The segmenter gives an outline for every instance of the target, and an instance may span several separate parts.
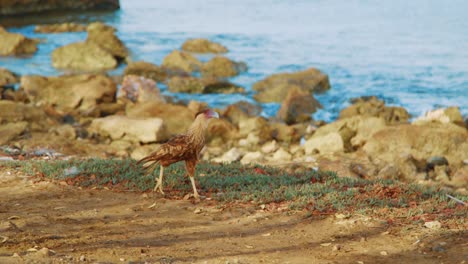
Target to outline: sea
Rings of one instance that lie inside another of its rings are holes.
[[[181,100],[195,100],[207,102],[211,106],[220,108],[239,101],[254,102],[252,84],[274,73],[299,71],[312,67],[317,68],[329,75],[331,86],[330,91],[315,95],[324,108],[313,114],[314,119],[330,122],[337,118],[341,109],[350,105],[350,99],[363,96],[376,96],[392,106],[401,106],[407,109],[414,118],[428,111],[443,107],[458,106],[464,116],[468,115],[468,1],[464,0],[399,0],[385,1],[363,0],[241,0],[232,1],[212,0],[197,1],[191,0],[154,1],[146,0],[121,0],[121,9],[114,12],[102,12],[63,14],[19,18],[9,30],[42,40],[37,53],[30,57],[0,57],[0,66],[22,75],[33,74],[49,76],[64,74],[51,66],[51,52],[58,47],[86,39],[86,33],[34,34],[34,24],[72,21],[81,22],[102,21],[117,28],[117,35],[130,50],[132,61],[144,60],[159,65],[167,54],[175,49],[179,49],[184,41],[190,38],[207,38],[225,45],[229,50],[226,56],[233,60],[246,62],[248,71],[229,80],[246,88],[247,94],[171,94],[163,84],[158,84],[165,94],[171,95]],[[279,108],[279,103],[262,104],[264,116],[274,116]],[[122,74],[124,64],[108,74]],[[210,55],[204,55],[199,58],[204,61],[210,60]],[[1,24],[8,20],[0,18]]]

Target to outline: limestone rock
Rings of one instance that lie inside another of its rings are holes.
[[[75,128],[72,125],[66,124],[56,127],[54,127],[49,131],[56,134],[64,138],[73,140],[74,139],[78,136],[77,135]]]
[[[250,133],[254,133],[255,135],[259,136],[260,140],[259,144],[260,143],[262,143],[272,139],[271,134],[271,128],[268,122],[265,118],[261,117],[252,117],[247,119],[239,121],[239,127],[240,137],[245,137],[249,135]]]
[[[199,71],[202,66],[202,63],[196,58],[188,53],[179,51],[175,50],[169,54],[163,59],[162,66],[173,71],[180,71],[188,73],[191,73],[195,71]]]
[[[272,138],[280,142],[285,142],[289,143],[298,142],[304,134],[306,129],[305,125],[301,124],[292,125],[288,125],[284,123],[274,122],[275,123],[270,123],[271,130],[271,134]]]
[[[48,131],[49,128],[56,123],[48,117],[45,113],[43,109],[22,103],[4,100],[0,100],[0,124],[5,123],[26,122],[29,124],[29,128],[33,131]]]
[[[232,104],[228,106],[223,110],[222,115],[226,118],[232,123],[236,125],[238,125],[241,120],[244,120],[249,118],[250,117],[259,116],[262,110],[261,106],[253,104],[249,102],[245,101],[241,101],[234,104]]]
[[[8,56],[29,55],[34,54],[37,50],[38,41],[33,39],[28,38],[20,34],[16,33],[11,33],[7,31],[2,27],[0,25],[0,56]]]
[[[34,32],[39,33],[53,33],[74,32],[82,32],[86,31],[86,26],[84,25],[71,22],[67,22],[69,23],[54,24],[50,24],[38,25],[35,27]]]
[[[314,97],[310,92],[304,91],[298,86],[292,86],[288,92],[286,97],[283,101],[279,110],[277,114],[277,117],[282,120],[289,124],[299,123],[311,120],[311,114],[315,112],[318,108],[322,108],[322,106]]]
[[[329,153],[344,152],[344,143],[342,138],[340,134],[336,132],[332,132],[327,134],[313,137],[306,141],[304,145],[306,155],[315,154],[324,154]]]
[[[269,153],[275,152],[279,147],[276,141],[274,140],[271,141],[266,143],[261,147],[261,151],[264,153],[268,154]]]
[[[30,75],[21,77],[21,87],[25,92],[29,99],[37,105],[48,105],[55,106],[58,110],[66,112],[73,109],[77,109],[86,112],[95,107],[98,102],[105,103],[109,103],[115,101],[116,85],[109,77],[103,75],[87,74],[79,75],[67,75],[55,77],[46,77]]]
[[[241,164],[246,164],[259,163],[263,161],[264,159],[264,154],[258,151],[254,151],[256,152],[249,152],[244,155],[241,160],[240,159]]]
[[[417,119],[413,121],[413,124],[423,124],[431,122],[438,122],[444,124],[449,123],[453,123],[462,125],[464,123],[463,118],[460,111],[458,107],[450,107],[443,109],[443,108],[428,112],[423,116],[418,117]]]
[[[354,99],[352,105],[344,109],[340,112],[339,119],[342,119],[358,115],[376,117],[383,117],[387,124],[399,124],[408,123],[410,116],[408,112],[404,108],[400,107],[393,107],[385,106],[384,101],[378,99],[374,96],[369,97],[365,97]]]
[[[87,27],[88,36],[85,43],[92,43],[97,45],[109,53],[116,58],[120,59],[124,59],[128,57],[128,50],[121,40],[116,36],[114,30],[109,30],[108,26],[98,22],[92,24]]]
[[[4,68],[0,68],[0,87],[5,86],[9,86],[18,83],[18,79],[15,74]]]
[[[258,82],[254,83],[252,89],[258,92],[254,97],[257,101],[265,103],[268,102],[281,102],[286,96],[291,86],[299,86],[301,89],[310,93],[315,92],[323,92],[330,89],[330,85],[328,76],[317,69],[313,68],[310,68],[306,70],[293,73],[284,73],[274,74]]]
[[[120,5],[118,0],[95,0],[91,1],[83,0],[70,0],[52,1],[44,0],[40,1],[36,0],[23,0],[19,1],[13,0],[5,0],[1,2],[0,9],[0,15],[12,15],[31,14],[54,11],[69,11],[73,10],[77,11],[92,10],[115,10],[119,9]]]
[[[189,39],[184,42],[181,49],[188,52],[203,53],[225,53],[228,51],[227,48],[220,44],[215,42],[209,41],[211,40],[200,38],[196,38],[198,39]]]
[[[227,142],[234,139],[238,138],[238,131],[237,127],[236,127],[227,121],[226,119],[221,118],[219,119],[213,119],[209,124],[207,130],[207,134],[206,136],[207,142],[212,142],[210,145],[213,145],[213,143],[213,141],[217,140],[216,144],[214,144],[215,145],[223,145]]]
[[[244,153],[240,150],[237,148],[231,148],[230,150],[225,153],[220,157],[213,159],[214,162],[221,163],[229,163],[240,160]]]
[[[9,123],[1,125],[0,126],[0,145],[3,145],[16,138],[20,135],[25,132],[28,126],[28,122],[18,122],[16,123]]]
[[[268,159],[271,161],[278,162],[278,163],[291,161],[292,159],[292,155],[288,152],[282,148],[279,148],[273,155],[271,158]]]
[[[240,62],[235,62],[226,57],[222,56],[216,56],[204,64],[201,69],[201,72],[204,77],[225,78],[233,77],[237,75],[241,72],[245,72],[247,69],[247,64]]]
[[[155,81],[161,82],[165,81],[167,77],[167,73],[166,72],[163,68],[151,63],[143,61],[139,61],[137,62],[133,62],[128,64],[124,71],[124,75],[136,75],[151,79]]]
[[[160,142],[167,139],[166,134],[165,127],[161,118],[132,118],[130,117],[113,115],[102,118],[93,119],[89,128],[89,132],[97,134],[103,137],[109,137],[113,140],[125,140],[136,143],[143,143]]]
[[[52,66],[59,69],[66,69],[86,72],[103,71],[115,68],[117,66],[117,62],[113,55],[96,44],[91,42],[78,42],[59,47],[52,52]]]
[[[133,102],[142,102],[153,101],[158,102],[165,103],[165,100],[156,84],[156,82],[151,79],[146,78],[141,76],[131,75],[126,75],[122,83],[121,87],[119,91],[118,98],[125,98],[130,100]]]

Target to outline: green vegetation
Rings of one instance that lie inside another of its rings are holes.
[[[410,184],[389,180],[370,180],[339,177],[334,172],[319,172],[306,168],[292,172],[282,169],[257,165],[223,164],[200,163],[197,168],[197,181],[202,194],[220,202],[230,203],[235,202],[262,204],[287,202],[291,209],[305,209],[323,213],[347,210],[356,210],[360,212],[375,208],[408,208],[405,213],[407,217],[429,213],[433,213],[439,210],[458,207],[456,203],[448,198],[444,191],[415,184]],[[50,161],[17,161],[0,163],[0,167],[16,167],[25,173],[46,179],[64,181],[71,185],[86,187],[105,187],[119,191],[135,191],[144,192],[151,191],[155,184],[154,177],[159,175],[159,169],[149,173],[145,172],[143,168],[130,159],[120,160],[86,159],[88,160]],[[165,170],[164,187],[168,197],[180,198],[191,192],[191,185],[185,174],[185,168],[183,163],[176,163]],[[461,206],[461,212],[455,212],[450,216],[466,213],[466,207]],[[464,201],[468,201],[468,196],[457,197]],[[429,205],[416,208],[413,206],[422,204]]]

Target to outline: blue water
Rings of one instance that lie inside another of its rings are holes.
[[[248,63],[249,71],[231,80],[243,86],[249,91],[246,95],[191,95],[177,94],[179,98],[205,101],[215,108],[241,100],[253,101],[251,87],[253,83],[273,73],[302,70],[311,67],[316,67],[329,75],[332,87],[328,92],[316,96],[325,108],[314,114],[314,118],[329,121],[336,118],[340,110],[348,105],[350,98],[367,95],[376,95],[390,105],[404,106],[415,117],[438,107],[459,106],[463,114],[468,114],[468,0],[439,1],[425,0],[405,0],[383,1],[357,0],[344,1],[334,0],[297,0],[293,1],[271,0],[247,0],[229,1],[213,0],[201,1],[181,0],[163,1],[121,0],[121,10],[114,13],[95,17],[90,15],[89,20],[100,19],[116,27],[119,36],[131,51],[133,60],[143,60],[158,64],[171,51],[180,47],[187,38],[204,37],[221,43],[229,48],[228,58]],[[0,58],[0,65],[20,74],[59,75],[57,71],[51,67],[50,52],[57,47],[85,39],[86,33],[48,34],[35,34],[31,26],[10,29],[32,37],[44,38],[46,42],[39,45],[39,52],[32,57],[22,59]],[[274,115],[279,104],[264,104],[264,115]],[[122,71],[121,67],[111,73],[118,73]]]

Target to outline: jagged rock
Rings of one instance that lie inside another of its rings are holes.
[[[139,61],[137,62],[133,62],[128,64],[124,71],[124,75],[136,75],[151,79],[155,81],[162,82],[166,80],[167,76],[167,71],[162,68],[154,64],[147,62],[143,61]]]
[[[188,52],[203,53],[224,53],[228,52],[227,48],[220,44],[215,42],[213,42],[207,39],[198,38],[196,39],[189,39],[184,42],[181,48],[183,50]]]
[[[322,92],[330,89],[330,85],[328,76],[317,69],[313,68],[310,68],[306,70],[293,73],[284,73],[274,74],[258,82],[254,83],[252,89],[258,92],[254,97],[257,101],[265,103],[268,102],[281,102],[286,96],[291,86],[299,86],[301,89],[310,93],[315,92]]]
[[[218,119],[215,119],[210,122],[207,129],[207,142],[212,142],[209,144],[213,146],[220,145],[224,145],[228,141],[236,139],[238,136],[238,129],[233,125],[226,120],[222,118]]]
[[[119,59],[124,59],[128,57],[128,50],[121,40],[116,36],[113,28],[99,22],[91,23],[87,28],[88,36],[86,40],[87,43],[91,43],[96,44],[116,58]]]
[[[86,31],[86,25],[79,24],[71,22],[67,22],[69,23],[53,24],[37,25],[34,30],[34,32],[39,33],[54,33],[73,32],[82,32]]]
[[[366,116],[381,117],[385,120],[387,124],[399,124],[408,123],[410,116],[408,112],[404,108],[400,107],[393,107],[385,106],[384,101],[378,99],[374,96],[369,97],[365,97],[354,99],[352,105],[344,109],[340,112],[339,119],[342,119],[358,115]]]
[[[244,101],[240,101],[240,102],[235,103],[228,106],[223,110],[222,115],[222,116],[226,118],[232,123],[236,125],[238,125],[241,120],[244,120],[250,117],[258,116],[261,112],[262,110],[261,106],[257,105]]]
[[[65,69],[88,72],[99,71],[103,71],[115,68],[117,66],[117,62],[113,55],[96,44],[89,42],[78,42],[59,47],[52,52],[52,66],[59,69]]]
[[[84,0],[65,0],[61,1],[41,0],[23,0],[19,1],[15,0],[3,0],[0,6],[0,15],[14,15],[29,14],[46,12],[51,11],[68,11],[73,10],[77,11],[92,10],[115,10],[119,9],[120,5],[118,0],[96,0],[92,1]]]
[[[0,68],[0,87],[5,86],[9,86],[18,83],[18,79],[15,74],[4,68]]]
[[[47,117],[43,109],[29,105],[19,102],[8,101],[4,100],[0,100],[0,123],[7,123],[26,122],[29,124],[29,128],[33,131],[47,131],[50,127],[50,126],[55,124],[56,122]]]
[[[247,137],[250,133],[254,133],[256,135],[260,138],[260,142],[258,143],[262,143],[272,139],[271,134],[271,128],[268,122],[265,118],[261,117],[253,117],[239,121],[239,129],[240,137]]]
[[[271,141],[266,143],[261,147],[261,151],[266,154],[271,153],[277,150],[279,147],[276,141],[274,140]]]
[[[89,132],[99,135],[102,137],[109,137],[113,140],[126,140],[135,143],[143,143],[160,142],[167,139],[165,128],[162,118],[135,118],[124,116],[113,115],[102,118],[93,119],[89,128]]]
[[[128,99],[133,102],[144,102],[151,101],[164,103],[166,102],[164,98],[161,94],[159,89],[156,84],[156,82],[151,79],[148,79],[144,77],[133,75],[126,75],[122,83],[121,87],[119,91],[118,98],[124,98]]]
[[[69,124],[65,124],[57,127],[54,127],[49,131],[56,134],[64,138],[73,140],[74,139],[78,136],[77,135],[75,128],[71,125]]]
[[[103,75],[85,74],[79,75],[72,75],[53,77],[47,77],[30,75],[22,76],[20,81],[21,85],[29,99],[37,105],[48,105],[55,106],[58,110],[66,112],[75,109],[85,112],[92,110],[96,106],[98,102],[103,103],[115,102],[116,84],[108,77]]]
[[[269,161],[274,162],[278,162],[278,163],[291,161],[292,159],[292,155],[288,152],[282,148],[279,148],[273,155],[270,159],[269,157]]]
[[[460,111],[458,107],[450,107],[443,109],[443,108],[428,112],[423,116],[418,117],[418,118],[411,123],[416,124],[424,124],[430,122],[439,122],[444,124],[449,123],[453,123],[458,124],[463,126],[464,121]]]
[[[468,166],[465,165],[459,169],[452,175],[450,180],[447,184],[456,188],[463,188],[467,189],[468,187]]]
[[[226,94],[235,93],[242,93],[246,91],[243,88],[229,82],[215,79],[211,78],[206,78],[202,79],[193,77],[186,77],[176,76],[171,78],[168,82],[168,87],[169,91],[176,93],[222,93]]]
[[[190,110],[194,113],[197,113],[208,108],[208,104],[204,102],[201,102],[192,100],[188,102],[187,108]]]
[[[3,145],[14,139],[26,131],[28,124],[27,122],[19,122],[15,123],[9,123],[1,125],[0,126],[0,145]]]
[[[230,150],[225,153],[220,157],[213,159],[214,162],[221,163],[229,163],[240,160],[244,153],[240,150],[237,148],[231,148]]]
[[[37,40],[28,38],[20,34],[16,33],[11,33],[7,31],[2,27],[0,25],[0,56],[8,56],[29,55],[34,54],[37,50],[37,46],[38,42]]]
[[[241,72],[245,72],[247,69],[247,65],[242,62],[235,62],[226,57],[220,56],[216,56],[204,64],[201,69],[201,72],[204,77],[225,78],[237,76]]]
[[[286,142],[290,143],[295,142],[299,142],[300,138],[304,135],[306,127],[305,126],[301,124],[293,125],[289,125],[282,123],[276,122],[270,124],[271,126],[271,134],[272,138],[280,142]]]
[[[313,137],[306,141],[304,145],[306,155],[315,154],[323,154],[340,152],[344,152],[344,143],[342,138],[340,134],[336,132],[332,132],[327,134]]]
[[[162,66],[170,70],[175,71],[183,71],[181,72],[191,73],[195,71],[199,71],[202,66],[202,62],[201,62],[196,58],[190,54],[185,52],[177,51],[179,50],[174,50],[163,59]]]
[[[245,165],[246,164],[259,163],[263,161],[264,159],[264,154],[258,151],[254,151],[256,152],[249,152],[244,155],[240,161],[240,163]]]
[[[288,124],[292,124],[305,122],[311,120],[311,114],[315,112],[318,108],[322,108],[322,106],[315,98],[310,92],[304,91],[298,86],[292,86],[288,92],[286,97],[283,101],[277,115],[278,118],[284,121]]]
[[[249,149],[256,149],[259,143],[260,143],[260,139],[258,135],[253,132],[249,134],[247,134],[249,135],[245,138],[239,140],[238,145],[241,147]]]
[[[407,179],[414,179],[418,171],[426,169],[428,158],[436,156],[442,156],[446,158],[451,167],[455,170],[463,164],[463,160],[467,158],[468,148],[468,132],[466,129],[450,123],[446,124],[436,123],[428,123],[423,125],[403,125],[391,127],[387,127],[377,132],[370,137],[362,148],[369,156],[376,157],[380,160],[389,164],[396,164],[401,172],[403,177]]]
[[[146,102],[133,105],[127,105],[126,115],[133,118],[140,117],[156,117],[161,118],[164,122],[168,135],[173,135],[178,134],[185,133],[188,128],[193,121],[195,113],[194,113],[184,106],[171,104],[164,104],[157,102]]]

